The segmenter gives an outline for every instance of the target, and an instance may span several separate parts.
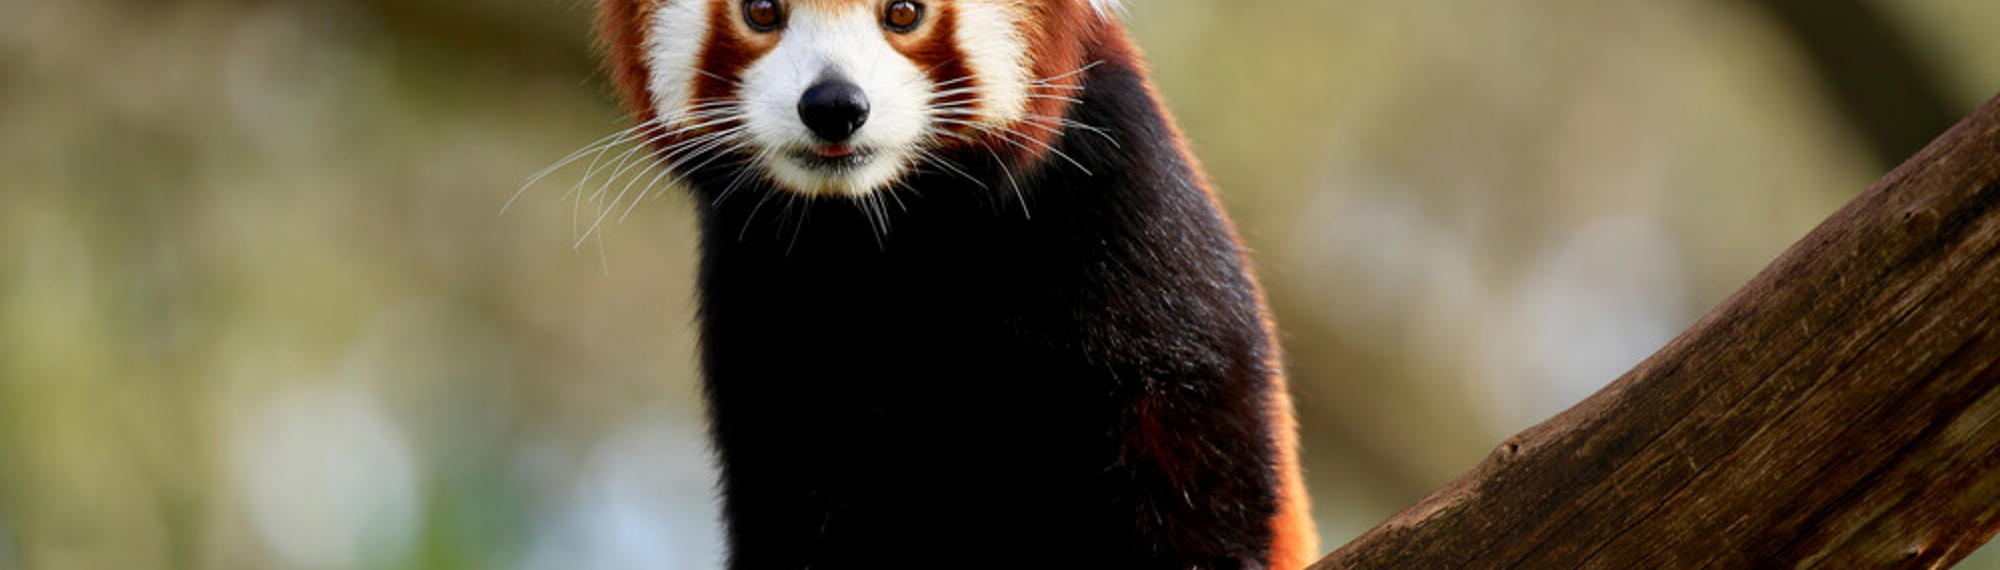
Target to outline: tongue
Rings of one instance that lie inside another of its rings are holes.
[[[833,144],[814,148],[813,152],[817,155],[823,158],[839,158],[847,156],[853,153],[853,148],[847,145],[841,144]]]

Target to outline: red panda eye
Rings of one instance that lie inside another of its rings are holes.
[[[899,32],[907,32],[911,31],[921,22],[923,14],[923,5],[909,0],[899,0],[889,4],[885,13],[884,22],[887,27]]]
[[[754,29],[758,31],[770,31],[775,29],[782,23],[783,13],[778,0],[747,0],[743,3],[744,17],[746,22]]]

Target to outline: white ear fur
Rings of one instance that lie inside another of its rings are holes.
[[[1119,14],[1124,10],[1120,0],[1088,0],[1090,4],[1097,12],[1101,16],[1109,17]]]

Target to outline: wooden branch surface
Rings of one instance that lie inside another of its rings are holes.
[[[1570,568],[1943,568],[1957,562],[2000,530],[2000,277],[2000,98],[1995,98],[1840,210],[1681,336],[1588,400],[1504,442],[1472,471],[1333,553],[1313,569]]]

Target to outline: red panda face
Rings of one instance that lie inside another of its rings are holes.
[[[861,196],[885,188],[923,165],[964,147],[981,147],[1016,163],[1036,158],[1062,129],[1064,113],[1078,94],[1086,35],[1108,20],[1112,0],[603,0],[603,34],[624,92],[670,169],[728,154],[744,156],[745,168],[782,188],[803,194]]]

